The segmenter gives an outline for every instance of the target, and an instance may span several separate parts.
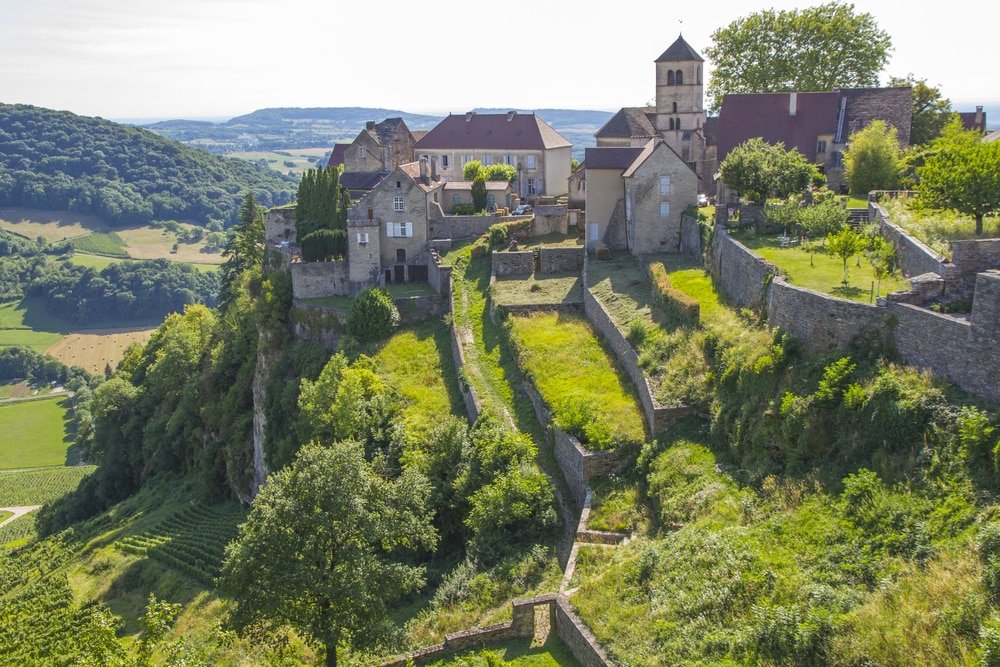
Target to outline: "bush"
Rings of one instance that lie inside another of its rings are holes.
[[[347,251],[347,241],[345,232],[341,230],[322,229],[309,233],[301,240],[302,255],[304,262],[323,261],[345,256]]]
[[[700,303],[695,299],[677,289],[672,286],[666,267],[660,262],[654,262],[649,265],[648,270],[652,285],[652,299],[663,307],[671,314],[682,321],[695,325],[699,321],[700,311]]]
[[[386,337],[398,326],[400,317],[397,309],[388,291],[381,288],[370,288],[361,293],[351,304],[347,324],[349,332],[360,341],[374,340]]]
[[[533,224],[533,218],[499,223],[490,226],[486,233],[481,239],[492,249],[508,247],[510,240],[513,239],[520,241],[526,240],[530,235]]]
[[[477,212],[473,204],[459,203],[457,204],[453,204],[452,209],[452,215],[473,215]]]

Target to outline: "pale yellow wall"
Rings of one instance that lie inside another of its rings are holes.
[[[571,157],[572,151],[571,147],[567,147],[545,150],[544,179],[544,193],[548,196],[559,196],[568,193],[568,179],[571,173]]]
[[[514,182],[514,192],[528,197],[527,178],[542,179],[542,188],[539,194],[551,196],[567,194],[567,180],[570,174],[571,147],[543,151],[483,150],[468,149],[453,151],[429,150],[414,150],[414,160],[424,156],[438,159],[438,173],[443,181],[463,181],[463,156],[470,155],[472,161],[484,162],[484,156],[489,154],[492,164],[505,163],[508,155],[512,157],[515,167],[520,167],[520,183],[522,191],[518,191],[519,181]],[[528,169],[527,155],[535,156],[535,168]],[[449,168],[442,168],[442,155],[447,155],[449,159]]]
[[[598,238],[603,238],[608,223],[617,202],[624,194],[624,186],[621,169],[586,169],[586,205],[588,226],[591,223],[597,223],[599,227]]]

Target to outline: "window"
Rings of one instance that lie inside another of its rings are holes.
[[[454,205],[459,204],[461,203],[461,199],[460,195],[456,194],[452,194],[452,204]]]
[[[670,202],[660,202],[659,213],[660,217],[668,217],[670,214]]]
[[[527,183],[528,195],[534,195],[538,194],[539,185],[538,184],[537,179],[532,178],[528,178]]]
[[[681,119],[676,117],[675,122],[675,127],[676,131],[681,129]]]
[[[396,262],[406,262],[406,254],[405,249],[400,248],[396,250]]]
[[[360,245],[367,245],[369,241],[369,235],[366,231],[365,233],[357,233],[357,243]]]
[[[442,169],[447,169],[449,166],[449,156],[447,155],[442,155],[441,158]]]
[[[817,154],[825,154],[827,150],[827,142],[824,140],[819,140],[817,143]]]
[[[505,164],[512,166],[516,166],[516,161],[514,156],[508,153],[505,157]]]
[[[481,162],[483,166],[488,166],[492,164],[492,156],[488,154],[484,154],[481,159]]]
[[[463,166],[472,161],[472,156],[467,154],[462,156],[462,162]]]
[[[664,175],[660,177],[660,182],[659,189],[661,195],[670,195],[670,175]]]
[[[366,148],[363,146],[359,146],[357,152],[359,160],[360,159],[366,159],[367,155]]]
[[[397,191],[401,189],[401,181],[396,181],[395,187]]]
[[[672,103],[672,111],[673,113],[677,113],[678,106],[676,101]]]
[[[673,118],[671,118],[670,117],[668,126],[669,130],[674,130],[675,128],[675,122]]]
[[[526,155],[526,169],[536,169],[536,159],[534,155]]]
[[[401,212],[405,210],[404,207],[404,198],[401,196],[395,196],[393,199],[393,210],[397,212]]]
[[[683,74],[682,70],[676,70],[675,77],[675,81],[676,85],[683,85]]]
[[[386,233],[387,237],[398,238],[412,237],[412,223],[410,222],[397,223],[393,222],[386,222]]]
[[[675,77],[674,72],[675,71],[672,70],[668,71],[667,80],[667,86],[671,86],[675,85]]]

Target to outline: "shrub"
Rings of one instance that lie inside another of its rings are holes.
[[[498,223],[491,226],[481,240],[488,245],[491,249],[507,247],[511,239],[522,241],[529,237],[533,224],[533,219],[528,219]]]
[[[473,204],[457,203],[459,204],[453,204],[452,209],[452,215],[473,215],[477,212]]]
[[[671,314],[686,323],[694,324],[699,321],[700,311],[700,303],[695,299],[677,289],[672,286],[666,267],[660,262],[654,262],[649,265],[648,270],[652,285],[652,299],[663,307]]]
[[[302,256],[304,261],[325,261],[333,258],[346,256],[347,247],[346,233],[342,230],[322,229],[309,233],[301,240]]]
[[[361,293],[351,304],[347,322],[349,333],[361,341],[374,340],[388,336],[398,325],[400,316],[390,294],[383,288],[371,288]]]

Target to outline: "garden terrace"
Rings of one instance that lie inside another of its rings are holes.
[[[605,449],[627,443],[641,443],[644,439],[643,418],[633,389],[613,358],[601,345],[587,321],[581,316],[562,313],[535,313],[511,316],[510,333],[522,367],[531,378],[544,401],[551,407],[555,424],[580,439],[582,444],[590,450]]]
[[[497,278],[492,288],[492,300],[496,305],[501,306],[536,304],[545,305],[578,303],[582,302],[582,281],[579,273],[536,274],[528,276],[512,276]]]
[[[819,241],[803,243],[782,241],[778,236],[764,236],[745,231],[729,234],[760,257],[775,265],[791,284],[818,292],[854,301],[871,302],[878,282],[871,263],[862,252],[847,260],[847,286],[842,284],[843,260],[827,252]],[[880,295],[908,289],[908,283],[898,270],[895,275],[885,276],[878,287]]]
[[[951,241],[993,238],[1000,238],[1000,216],[987,216],[984,220],[984,234],[980,236],[975,235],[975,220],[970,216],[965,216],[953,211],[932,210],[920,208],[918,199],[899,198],[886,200],[880,203],[888,214],[892,222],[906,230],[910,234],[934,250],[951,260]]]
[[[535,236],[529,237],[518,244],[520,249],[525,249],[545,247],[578,248],[583,249],[585,244],[578,234],[563,234],[553,233],[540,236]]]

